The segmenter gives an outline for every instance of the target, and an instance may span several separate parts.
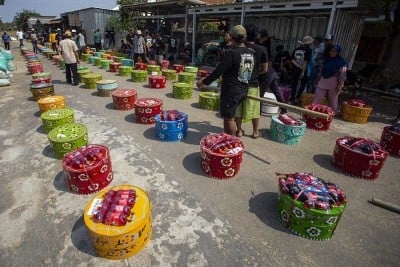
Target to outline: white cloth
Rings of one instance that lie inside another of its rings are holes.
[[[23,32],[21,31],[17,31],[16,34],[18,40],[24,39],[23,34]]]
[[[79,46],[82,47],[86,46],[84,35],[81,33],[80,32],[78,36],[79,38]]]
[[[75,42],[68,38],[67,38],[59,42],[59,49],[65,62],[65,64],[70,64],[77,63],[76,57],[74,51],[78,51],[79,50]]]

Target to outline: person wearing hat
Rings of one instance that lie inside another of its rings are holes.
[[[166,43],[166,59],[170,61],[171,61],[172,64],[176,62],[177,61],[178,45],[178,40],[171,34]]]
[[[323,53],[323,57],[329,57],[329,52],[333,45],[334,38],[332,34],[327,34],[325,37],[324,44],[325,48]]]
[[[328,94],[329,106],[336,112],[338,112],[338,96],[341,92],[344,86],[344,83],[346,79],[347,64],[344,59],[340,56],[341,48],[339,45],[333,45],[328,52],[329,52],[329,57],[325,57],[323,60],[320,76],[314,96],[312,103],[315,104],[319,104],[324,96]]]
[[[292,73],[292,83],[290,100],[292,104],[297,105],[300,103],[300,98],[305,88],[307,81],[307,68],[310,63],[312,59],[312,51],[310,47],[314,40],[311,36],[304,36],[303,40],[297,42],[301,45],[293,51],[291,63],[293,64]]]
[[[247,35],[246,30],[242,25],[237,25],[232,28],[231,33],[233,48],[227,51],[220,64],[209,76],[198,81],[197,84],[198,88],[202,88],[204,85],[208,85],[215,80],[222,76],[220,100],[220,114],[223,118],[224,132],[231,135],[237,134],[238,128],[235,121],[235,115],[237,107],[246,99],[252,76],[253,69],[259,66],[255,66],[255,57],[254,50],[246,47],[245,43]]]
[[[141,62],[147,61],[145,53],[146,53],[146,42],[142,34],[141,30],[137,30],[136,33],[136,34],[133,38],[133,42],[134,48],[133,46],[134,54],[134,62],[138,62],[143,61]],[[139,61],[138,61],[139,57],[140,59]]]
[[[60,41],[59,47],[59,51],[61,54],[64,60],[66,69],[66,79],[67,83],[71,84],[76,87],[79,83],[77,71],[77,64],[79,64],[79,57],[78,52],[79,50],[75,42],[71,40],[72,35],[70,31],[66,31],[64,35],[65,39]],[[71,76],[72,73],[72,78]]]

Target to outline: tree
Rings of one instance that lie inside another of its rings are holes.
[[[26,24],[29,17],[37,16],[41,16],[38,12],[30,10],[25,10],[25,8],[22,12],[18,13],[14,16],[13,23],[17,28],[18,29],[26,30],[27,25]]]

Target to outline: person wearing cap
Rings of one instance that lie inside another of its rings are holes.
[[[80,57],[83,53],[86,53],[86,39],[85,32],[84,30],[80,30],[80,31],[77,37],[77,45],[80,50],[79,49],[79,53]]]
[[[142,61],[143,62],[147,61],[146,58],[146,42],[142,34],[141,30],[137,30],[136,33],[136,34],[133,39],[134,48],[134,62],[138,62]],[[139,57],[141,59],[138,61]]]
[[[304,36],[303,40],[297,42],[301,45],[293,51],[291,63],[293,64],[292,73],[292,83],[290,100],[293,104],[298,105],[300,101],[301,96],[305,88],[307,81],[307,68],[312,59],[312,51],[310,47],[314,40],[311,36]]]
[[[96,29],[95,33],[94,34],[94,45],[96,49],[96,51],[100,51],[102,49],[101,42],[102,38],[102,34],[101,34],[99,29]]]
[[[346,79],[347,64],[344,59],[340,56],[341,48],[339,45],[333,45],[329,51],[329,57],[325,57],[323,60],[320,76],[314,96],[312,103],[315,104],[319,104],[324,96],[328,94],[329,105],[336,113],[338,110],[338,96],[341,92],[344,86],[344,83]]]
[[[30,37],[32,45],[32,48],[34,53],[38,53],[38,49],[37,44],[38,40],[37,35],[35,29],[32,29],[31,32]]]
[[[208,85],[215,80],[222,76],[220,100],[220,114],[223,118],[224,132],[231,135],[237,134],[238,129],[235,120],[236,109],[247,97],[249,86],[251,80],[253,69],[256,68],[255,63],[255,57],[254,50],[246,47],[245,43],[247,34],[245,28],[241,25],[237,25],[232,28],[231,33],[233,44],[233,48],[227,51],[220,64],[208,77],[202,79],[197,82],[197,87],[201,89],[204,85]]]
[[[254,51],[254,66],[249,84],[248,94],[253,96],[260,97],[260,75],[262,76],[266,74],[268,69],[268,57],[266,48],[263,46],[255,43],[257,39],[258,31],[257,27],[253,24],[246,24],[245,27],[247,36],[245,46]],[[236,136],[240,137],[245,133],[241,126],[242,126],[242,122],[252,121],[253,131],[251,137],[255,139],[260,136],[259,130],[260,110],[260,103],[259,101],[247,98],[239,105],[236,111],[235,116],[235,120],[238,130],[237,128]]]
[[[60,41],[64,39],[63,35],[60,28],[57,28],[56,38],[57,46],[59,46]]]
[[[79,83],[77,71],[77,64],[79,64],[79,57],[78,52],[79,50],[75,42],[71,40],[72,35],[70,31],[66,31],[64,35],[65,35],[65,39],[61,41],[60,42],[59,47],[59,51],[61,54],[64,60],[66,69],[66,79],[67,83],[72,84],[76,87]],[[72,78],[71,76],[72,73]]]

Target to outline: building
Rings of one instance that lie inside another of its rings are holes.
[[[103,38],[106,30],[106,24],[108,19],[112,16],[119,16],[119,10],[112,10],[93,7],[88,8],[82,9],[74,11],[66,12],[61,14],[61,18],[64,26],[73,29],[81,29],[85,30],[87,43],[89,45],[94,45],[94,30],[99,29],[102,34]],[[115,47],[120,47],[120,40],[119,33],[116,33],[116,43]]]

